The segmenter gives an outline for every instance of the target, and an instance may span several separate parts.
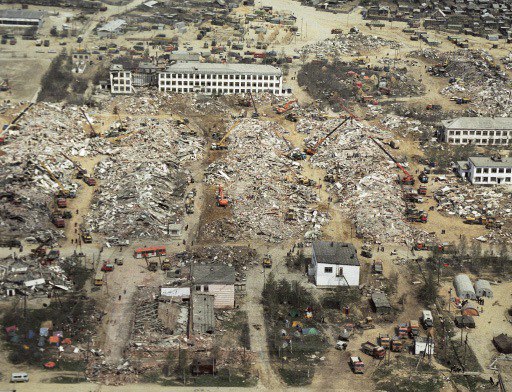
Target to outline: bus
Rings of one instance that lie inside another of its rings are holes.
[[[145,258],[162,256],[166,256],[166,250],[165,246],[154,246],[156,247],[139,248],[134,251],[134,258],[139,259]]]

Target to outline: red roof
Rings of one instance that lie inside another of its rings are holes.
[[[166,251],[166,247],[164,246],[154,246],[156,247],[139,248],[135,250],[135,253],[139,253],[155,251],[159,250],[162,251],[163,249],[164,253]]]

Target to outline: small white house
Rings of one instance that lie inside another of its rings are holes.
[[[219,308],[226,309],[233,308],[235,304],[235,290],[234,286],[235,282],[235,268],[221,264],[210,264],[208,265],[192,265],[192,282],[194,286],[194,292],[199,293],[210,294],[214,296],[214,306],[217,310]]]
[[[310,276],[314,277],[315,284],[321,287],[344,286],[358,286],[360,275],[360,265],[355,247],[351,243],[346,243],[322,241],[313,242],[312,249],[312,261],[309,270]]]
[[[415,338],[414,353],[416,355],[424,354],[427,355],[433,355],[434,353],[434,342],[433,338],[427,338],[419,336]]]

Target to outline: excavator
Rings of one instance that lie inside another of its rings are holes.
[[[223,190],[222,185],[219,185],[218,192],[217,201],[217,205],[220,207],[226,207],[229,205],[229,201],[228,200],[225,196]]]
[[[287,102],[283,105],[276,108],[276,113],[281,114],[283,114],[293,109],[293,104],[298,102],[298,100],[296,98],[295,100],[291,100]]]
[[[415,181],[414,177],[383,147],[375,138],[371,137],[369,138],[389,157],[404,174],[405,176],[400,179],[400,182],[405,185],[414,185]]]
[[[85,112],[81,107],[80,110],[82,114],[86,120],[90,128],[90,132],[89,136],[92,138],[93,137],[98,137],[99,135],[95,130],[92,124],[89,119],[89,118]]]
[[[228,137],[233,130],[239,125],[241,121],[237,121],[230,127],[226,133],[218,143],[214,143],[211,145],[211,149],[214,150],[227,150],[227,147],[226,142]]]
[[[316,154],[318,150],[319,147],[335,132],[351,118],[351,117],[347,116],[342,122],[333,129],[325,136],[318,140],[314,146],[310,148],[306,148],[305,150],[306,154],[312,156]]]

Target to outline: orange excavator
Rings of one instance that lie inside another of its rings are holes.
[[[325,140],[329,138],[335,132],[352,117],[348,116],[342,121],[342,122],[333,129],[325,136],[319,139],[313,147],[305,149],[306,154],[312,156],[316,154],[319,148]]]
[[[218,192],[217,201],[217,205],[220,207],[226,207],[229,205],[229,201],[228,200],[225,196],[223,190],[222,185],[219,185]]]
[[[415,181],[414,177],[387,151],[386,150],[375,138],[371,137],[369,138],[389,157],[404,174],[404,176],[400,180],[401,183],[405,185],[414,185]]]
[[[293,107],[292,105],[298,101],[296,98],[295,100],[291,100],[287,102],[282,106],[280,106],[276,108],[276,112],[279,114],[283,114],[293,109]]]

